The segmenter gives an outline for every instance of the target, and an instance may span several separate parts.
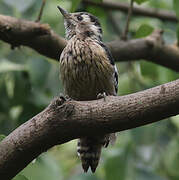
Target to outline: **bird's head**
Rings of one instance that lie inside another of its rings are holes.
[[[66,33],[66,37],[67,39],[71,39],[74,35],[81,34],[91,38],[94,39],[101,41],[102,39],[102,29],[99,21],[96,17],[89,13],[85,12],[70,13],[68,12],[64,9],[59,6],[58,7],[58,8],[63,16],[64,18],[64,22]]]

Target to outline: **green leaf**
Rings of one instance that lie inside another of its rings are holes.
[[[100,19],[100,23],[102,21],[102,17],[106,16],[106,12],[103,8],[99,7],[94,7],[90,6],[87,8],[87,12],[91,13],[92,14]]]
[[[139,38],[145,37],[149,35],[153,32],[154,28],[151,26],[147,24],[142,24],[138,29],[136,33],[136,36],[134,37]]]
[[[179,0],[173,0],[173,8],[175,12],[177,17],[179,18]]]
[[[18,175],[11,180],[29,180],[23,175],[20,174]]]
[[[148,0],[134,0],[137,4],[141,4],[147,1],[150,1]]]
[[[144,24],[140,26],[136,33],[136,37],[139,38],[144,37],[149,35],[153,32],[154,28],[151,26],[147,24]]]
[[[71,11],[69,12],[74,12],[77,8],[81,1],[82,0],[72,0]]]
[[[0,134],[0,141],[2,141],[6,136],[2,134]]]
[[[4,59],[0,61],[0,73],[2,73],[12,71],[25,71],[26,70],[25,66],[20,64],[14,63],[10,61],[6,60],[8,59]]]
[[[95,6],[90,6],[90,4],[87,8],[87,12],[91,13],[92,14],[100,19],[100,23],[102,21],[102,17],[105,17],[103,16],[107,17],[107,14],[105,9],[99,6],[93,7]],[[98,3],[104,2],[101,0],[93,0]]]

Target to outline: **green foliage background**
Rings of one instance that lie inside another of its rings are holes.
[[[179,179],[179,136],[178,132],[179,124],[179,117],[177,116],[164,121],[119,133],[116,145],[103,150],[101,161],[96,173],[94,175],[90,172],[85,175],[82,171],[81,166],[76,154],[76,141],[72,141],[63,145],[54,147],[47,152],[41,155],[31,163],[19,174],[13,180],[37,180],[41,179],[46,180],[103,180],[175,180]],[[24,47],[20,47],[12,50],[10,46],[0,41],[0,135],[0,140],[2,139],[17,127],[38,113],[46,107],[53,98],[63,91],[58,76],[58,63],[52,60],[39,54],[32,50]],[[119,70],[119,95],[122,95],[135,92],[159,85],[179,78],[179,74],[173,71],[146,61],[141,60],[134,62],[117,63]],[[53,30],[57,32],[59,35],[64,36],[64,31],[63,20],[56,7],[58,4],[70,11],[88,11],[99,17],[104,33],[104,41],[114,40],[120,36],[111,23],[110,16],[112,15],[116,22],[119,30],[122,31],[126,21],[126,15],[118,11],[111,11],[110,13],[100,8],[82,6],[79,0],[69,0],[63,1],[55,0],[47,1],[43,16],[42,22],[49,23]],[[151,33],[153,29],[160,28],[165,29],[164,38],[167,43],[174,43],[177,39],[177,24],[146,17],[137,17],[133,16],[130,25],[130,39],[145,37]],[[0,13],[3,14],[34,21],[37,17],[41,4],[41,0],[0,0]],[[175,11],[178,17],[179,11],[179,0],[135,0],[138,4],[144,7],[150,7]]]

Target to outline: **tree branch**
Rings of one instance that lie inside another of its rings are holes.
[[[143,59],[169,68],[178,72],[179,72],[179,48],[175,45],[165,45],[162,38],[162,33],[164,33],[160,30],[156,30],[149,36],[145,38],[126,41],[122,41],[116,40],[117,41],[108,42],[107,45],[111,51],[113,56],[116,61],[131,61]]]
[[[8,180],[12,178],[26,166],[35,158],[43,152],[48,150],[51,147],[55,145],[64,143],[73,139],[85,136],[89,136],[98,135],[120,131],[140,126],[161,120],[168,117],[179,114],[179,80],[177,80],[172,82],[143,91],[125,96],[111,96],[107,97],[105,102],[104,99],[92,101],[68,101],[64,103],[62,99],[58,98],[53,101],[46,109],[16,129],[0,143],[0,179],[4,179]]]
[[[22,20],[12,17],[8,16],[0,15],[0,39],[10,44],[12,48],[17,47],[23,45],[23,46],[27,46],[48,57],[58,60],[62,51],[66,44],[66,41],[62,38],[57,35],[53,30],[51,30],[48,24],[43,24],[36,22]]]
[[[46,2],[46,0],[42,0],[42,3],[39,14],[36,20],[36,22],[40,22],[43,12]]]
[[[130,5],[128,10],[128,14],[125,28],[123,34],[121,38],[123,40],[127,40],[127,35],[129,30],[129,26],[131,15],[132,15],[133,7],[134,0],[131,0]]]
[[[24,20],[20,20],[13,17],[8,16],[0,15],[0,39],[8,43],[13,47],[17,47],[21,45],[29,47],[35,50],[41,54],[54,59],[58,60],[62,51],[66,44],[66,42],[63,38],[59,36],[52,30],[50,28],[47,24],[42,24],[34,22]],[[110,49],[116,61],[131,61],[135,60],[144,59],[155,63],[172,69],[179,72],[179,48],[174,45],[165,45],[162,38],[162,31],[155,31],[152,35],[145,38],[125,41],[119,40],[114,41],[106,43]]]
[[[178,20],[175,13],[170,11],[165,10],[161,10],[153,8],[146,8],[134,6],[133,9],[133,13],[134,15],[143,16],[151,17],[160,19],[161,20],[167,21],[178,22]],[[84,0],[81,2],[83,2],[88,5],[97,6],[105,8],[109,10],[118,10],[127,13],[130,5],[128,3],[120,2],[112,2],[108,0],[103,0],[103,2],[97,2],[89,0]]]

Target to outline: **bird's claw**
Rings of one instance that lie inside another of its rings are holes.
[[[68,95],[63,95],[61,92],[59,96],[59,98],[64,102],[72,100],[71,99]]]
[[[105,92],[101,93],[100,92],[97,96],[97,100],[98,99],[104,98],[104,101],[106,101],[106,96],[107,96]]]

